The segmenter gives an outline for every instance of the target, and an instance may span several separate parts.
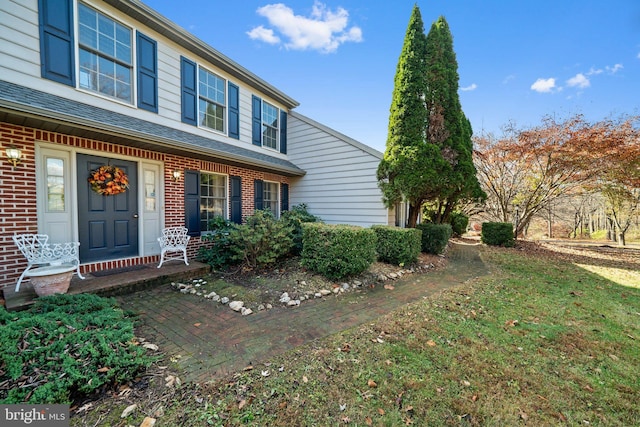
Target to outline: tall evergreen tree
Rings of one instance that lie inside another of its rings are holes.
[[[447,165],[437,179],[438,189],[436,197],[430,201],[435,213],[435,222],[447,222],[452,211],[461,200],[481,199],[486,197],[482,190],[476,177],[476,171],[472,159],[473,146],[471,124],[462,111],[458,93],[458,66],[453,46],[453,38],[446,20],[441,16],[432,25],[426,39],[426,74],[425,101],[427,113],[427,143],[437,146]]]
[[[395,76],[389,120],[388,134],[384,156],[378,167],[377,175],[379,186],[383,193],[383,202],[389,207],[393,207],[397,202],[406,201],[410,204],[408,227],[415,227],[422,203],[438,196],[438,175],[448,166],[436,145],[426,143],[426,133],[429,116],[425,104],[427,41],[424,31],[424,26],[418,5],[414,5],[407,29]]]

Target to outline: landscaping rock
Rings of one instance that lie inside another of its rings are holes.
[[[241,310],[244,306],[244,302],[242,301],[233,301],[229,303],[229,307],[233,310],[237,312],[241,311]]]

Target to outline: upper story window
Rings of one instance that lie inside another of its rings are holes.
[[[79,87],[97,92],[129,103],[133,103],[133,93],[132,86],[133,76],[132,43],[132,30],[101,13],[83,4],[78,4],[78,11],[79,77]]]
[[[225,80],[210,72],[202,68],[199,68],[198,80],[199,96],[199,125],[221,132],[225,132],[225,101],[226,97],[225,90]]]
[[[278,118],[279,112],[278,108],[268,103],[263,101],[262,110],[262,146],[278,150]]]

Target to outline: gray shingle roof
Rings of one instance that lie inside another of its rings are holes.
[[[51,121],[68,125],[74,125],[127,139],[142,140],[159,151],[197,154],[200,158],[209,156],[213,160],[220,159],[225,162],[257,167],[263,170],[270,170],[291,175],[303,175],[305,172],[289,161],[266,154],[169,127],[58,96],[5,81],[0,80],[0,111],[14,115],[27,115],[47,122]]]

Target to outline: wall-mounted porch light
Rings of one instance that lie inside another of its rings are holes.
[[[178,182],[180,179],[182,174],[180,170],[177,169],[172,172],[172,178],[174,182]]]
[[[8,147],[4,150],[6,155],[8,163],[12,164],[14,170],[15,170],[17,165],[21,160],[22,153],[20,149],[13,146]]]

